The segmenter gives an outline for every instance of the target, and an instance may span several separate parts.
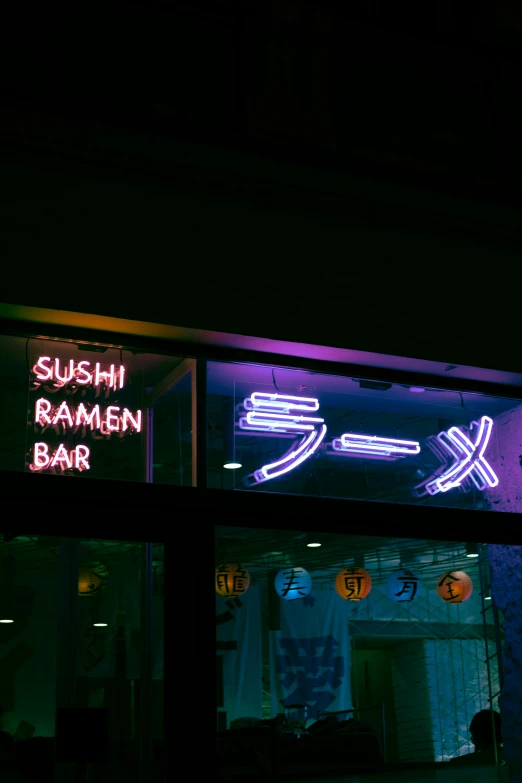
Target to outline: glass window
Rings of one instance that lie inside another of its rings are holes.
[[[21,535],[13,538],[5,534],[0,541],[0,750],[2,780],[16,780],[51,779],[54,760],[54,745],[57,678],[57,625],[60,601],[60,540],[49,536]]]
[[[75,666],[75,708],[103,708],[108,711],[109,767],[116,779],[139,780],[140,756],[143,751],[143,737],[148,736],[152,742],[147,777],[151,781],[162,780],[165,770],[163,739],[163,599],[163,544],[153,545],[151,615],[147,623],[151,631],[150,645],[152,678],[142,694],[142,672],[143,630],[142,626],[143,544],[138,542],[99,540],[78,541],[78,592],[76,605]],[[106,765],[90,768],[97,780],[107,774]],[[148,720],[141,721],[144,694],[147,701]]]
[[[2,364],[0,375],[0,469],[136,481],[191,485],[193,480],[192,435],[192,378],[193,362],[181,358],[95,345],[53,340],[0,337]]]
[[[501,611],[506,577],[513,565],[505,551],[512,548],[462,542],[297,532],[288,530],[216,527],[216,623],[218,756],[221,774],[272,772],[280,776],[346,773],[359,766],[386,765],[389,769],[385,780],[405,780],[404,765],[431,765],[447,773],[446,780],[498,780],[470,773],[469,767],[500,766],[504,760],[499,699],[503,678],[504,618]]]
[[[208,362],[208,481],[210,487],[296,494],[499,511],[522,511],[522,478],[519,443],[522,430],[522,401],[433,388],[378,382],[255,365]]]

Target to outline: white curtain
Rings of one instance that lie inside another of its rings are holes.
[[[232,721],[239,718],[262,718],[262,640],[260,587],[251,586],[240,599],[216,597],[216,631],[217,647],[216,654],[223,656],[224,709],[227,713],[228,726]]]
[[[313,594],[303,599],[287,601],[281,599],[281,630],[270,632],[270,659],[272,715],[283,712],[285,705],[306,704],[309,719],[315,720],[319,712],[347,710],[352,707],[350,676],[350,642],[348,628],[350,605],[331,590],[314,590]]]

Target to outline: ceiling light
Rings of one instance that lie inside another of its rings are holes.
[[[308,542],[307,547],[313,548],[320,547],[321,545],[321,543],[309,543]]]
[[[485,596],[484,600],[492,600],[492,597],[490,596]]]
[[[7,624],[12,623],[15,621],[11,619],[2,619],[0,622],[1,623]]]
[[[228,462],[223,465],[223,468],[231,470],[235,470],[241,468],[243,464],[236,462]]]
[[[472,543],[468,542],[467,544],[466,542],[466,556],[469,558],[474,558],[479,557],[478,546],[476,543]]]
[[[93,623],[93,626],[96,627],[107,627],[108,624],[106,623]]]

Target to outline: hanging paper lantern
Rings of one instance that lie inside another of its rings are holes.
[[[359,601],[365,598],[369,593],[372,587],[372,580],[370,575],[365,569],[354,566],[349,566],[338,573],[335,582],[335,587],[337,592],[343,599],[353,601]]]
[[[411,571],[407,569],[401,569],[390,573],[387,579],[386,588],[387,595],[390,599],[396,602],[409,602],[413,601],[418,597],[422,590],[422,585],[419,578]]]
[[[471,578],[463,571],[448,571],[441,576],[437,582],[436,591],[440,598],[446,603],[461,603],[467,600],[472,595],[473,586]]]
[[[310,575],[304,568],[298,567],[288,567],[280,571],[276,576],[274,583],[275,590],[279,596],[285,600],[293,600],[306,597],[310,593],[312,586],[312,579]]]
[[[108,580],[108,572],[106,567],[100,563],[86,563],[81,565],[79,569],[78,586],[78,595],[81,597],[96,595],[105,588]]]
[[[247,569],[238,563],[229,563],[220,565],[216,568],[215,577],[215,588],[217,593],[224,597],[238,597],[244,594],[250,585],[250,577]]]

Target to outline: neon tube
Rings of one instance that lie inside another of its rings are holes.
[[[332,446],[333,450],[339,453],[373,454],[377,456],[383,455],[400,457],[410,455],[417,455],[420,451],[420,442],[398,439],[388,438],[371,435],[364,435],[351,433],[347,433],[332,441]]]
[[[487,486],[496,487],[500,481],[484,457],[485,452],[489,443],[493,426],[491,417],[483,416],[478,423],[472,421],[471,430],[478,428],[478,432],[474,443],[457,427],[452,427],[445,433],[439,433],[438,439],[451,454],[454,458],[454,463],[439,476],[426,484],[426,491],[433,496],[439,492],[446,492],[454,488],[460,487],[465,480],[469,476],[479,490],[484,490]]]
[[[240,429],[263,433],[304,435],[298,444],[294,444],[282,458],[266,465],[249,476],[257,484],[285,474],[296,468],[315,453],[324,439],[327,429],[322,418],[302,414],[319,410],[319,401],[315,398],[301,397],[276,393],[256,392],[244,399],[243,407],[248,412],[238,420]]]
[[[264,466],[260,470],[256,471],[254,475],[258,483],[278,477],[287,473],[294,469],[308,458],[313,455],[323,440],[327,431],[327,427],[323,424],[319,431],[315,431],[304,437],[298,447],[292,450],[282,459]]]

